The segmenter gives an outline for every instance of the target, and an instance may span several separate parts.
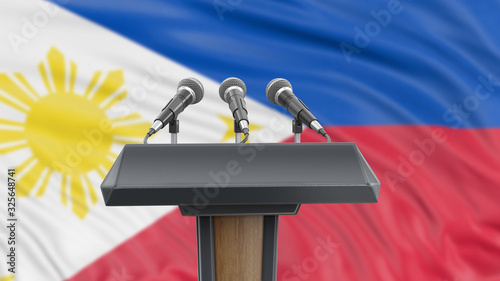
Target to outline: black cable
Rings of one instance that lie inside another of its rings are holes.
[[[324,136],[327,140],[328,143],[331,143],[331,140],[328,134],[325,134]]]
[[[155,133],[155,130],[154,129],[150,129],[144,138],[143,141],[144,144],[148,144],[148,138]]]
[[[321,128],[318,132],[326,138],[328,143],[331,143],[331,140],[329,136],[323,128]]]
[[[242,139],[240,143],[246,143],[248,141],[249,137],[249,131],[246,127],[243,131],[243,132],[245,136],[243,140]]]
[[[247,135],[246,133],[244,139],[239,143],[246,143],[248,140],[249,136],[248,132]]]

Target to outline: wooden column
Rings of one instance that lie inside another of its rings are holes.
[[[215,257],[215,269],[216,281],[262,281],[263,234],[264,228],[264,216],[216,216],[214,219],[214,235]]]

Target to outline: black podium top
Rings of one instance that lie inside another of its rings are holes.
[[[284,204],[339,203],[364,203],[377,202],[380,187],[380,183],[354,143],[275,143],[271,144],[175,144],[126,145],[103,182],[101,186],[106,206],[155,205],[239,205]]]

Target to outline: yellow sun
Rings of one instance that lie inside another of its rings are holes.
[[[110,119],[106,113],[111,107],[127,97],[127,92],[122,89],[124,82],[123,73],[120,69],[108,72],[99,85],[102,71],[96,71],[83,94],[74,93],[77,67],[71,60],[68,71],[64,55],[52,46],[47,55],[47,64],[42,61],[38,66],[47,91],[47,95],[39,95],[21,73],[14,73],[13,78],[0,72],[0,92],[5,92],[0,97],[0,102],[25,114],[24,122],[0,119],[0,153],[9,153],[22,149],[29,148],[32,155],[17,167],[17,174],[22,176],[18,179],[17,195],[21,197],[33,195],[39,197],[45,193],[51,176],[55,173],[59,173],[63,176],[60,185],[60,199],[63,204],[70,207],[78,217],[83,218],[88,214],[90,206],[98,202],[96,187],[92,185],[88,175],[91,171],[97,171],[103,178],[117,156],[111,150],[112,144],[121,144],[139,141],[150,124],[142,121],[140,114],[134,113]],[[51,77],[49,81],[49,69]]]

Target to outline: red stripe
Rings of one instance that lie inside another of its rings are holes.
[[[328,131],[334,141],[355,142],[382,183],[379,202],[374,204],[304,205],[297,216],[282,216],[280,223],[278,280],[298,281],[303,280],[439,280],[500,280],[500,209],[498,203],[500,199],[500,129],[458,129],[424,126],[360,126],[356,127],[328,127]],[[121,280],[112,274],[124,271],[136,281],[169,280],[197,281],[195,225],[193,218],[183,218],[177,211],[164,217],[89,265],[69,280]],[[303,136],[303,142],[323,141],[322,137],[308,130]],[[442,144],[436,136],[441,133]]]

